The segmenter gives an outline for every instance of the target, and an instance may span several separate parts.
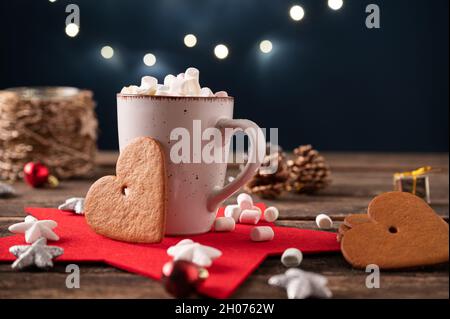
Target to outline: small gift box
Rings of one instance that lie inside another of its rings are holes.
[[[408,192],[413,194],[421,198],[430,204],[430,198],[429,177],[428,173],[430,172],[432,168],[428,166],[412,171],[399,173],[394,174],[393,183],[394,181],[394,190],[397,191]]]

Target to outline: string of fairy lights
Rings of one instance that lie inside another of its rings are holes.
[[[216,58],[220,60],[225,60],[229,55],[230,50],[227,45],[223,43],[220,43],[214,46],[213,52]],[[301,21],[305,15],[305,11],[301,5],[295,4],[290,8],[289,13],[290,18],[295,22]],[[273,48],[273,43],[268,39],[264,39],[259,44],[259,49],[262,54],[268,54],[272,52]],[[193,34],[186,34],[183,39],[184,45],[188,48],[192,48],[196,46],[198,42],[197,36]],[[104,45],[100,51],[100,55],[106,60],[113,58],[115,53],[114,48],[109,45]],[[78,25],[74,23],[71,23],[66,26],[65,31],[67,35],[72,38],[76,37],[79,33],[80,29]],[[155,54],[149,52],[144,55],[143,62],[148,67],[154,66],[157,62]],[[335,11],[340,10],[344,4],[343,0],[327,0],[328,7]],[[58,0],[48,0],[53,3]]]

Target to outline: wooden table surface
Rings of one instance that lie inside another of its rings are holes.
[[[399,171],[410,170],[426,165],[430,165],[440,170],[431,176],[431,193],[432,205],[439,215],[448,220],[449,196],[448,154],[410,154],[324,153],[332,169],[333,183],[329,188],[315,196],[297,195],[287,195],[276,201],[264,201],[269,205],[276,205],[280,210],[280,217],[276,224],[302,228],[316,229],[314,222],[315,216],[321,212],[327,212],[335,221],[335,231],[346,214],[364,212],[371,199],[380,193],[392,190],[392,174]],[[158,282],[101,264],[81,264],[81,289],[67,289],[65,285],[66,274],[64,264],[58,264],[51,271],[45,272],[32,271],[16,272],[12,271],[9,264],[0,263],[0,298],[163,298],[170,297]],[[329,286],[336,298],[449,298],[449,269],[448,264],[420,269],[381,273],[381,289],[367,289],[365,285],[366,272],[359,270],[353,270],[340,254],[306,255],[301,269],[322,273],[329,279]],[[91,183],[100,176],[114,173],[114,165],[117,154],[103,152],[98,155],[98,166],[92,178],[63,181],[58,189],[32,189],[20,182],[14,185],[19,194],[16,198],[0,199],[0,236],[8,236],[7,226],[15,222],[21,221],[24,215],[23,208],[27,206],[55,207],[67,198],[75,196],[84,196]],[[278,258],[273,257],[266,260],[246,281],[233,296],[233,298],[286,298],[285,291],[267,285],[268,278],[285,270]],[[233,198],[226,202],[234,202]],[[232,168],[230,174],[235,174]]]

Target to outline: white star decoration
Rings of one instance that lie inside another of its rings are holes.
[[[71,211],[77,214],[84,214],[84,198],[76,197],[68,199],[64,203],[58,206],[59,211],[60,210]]]
[[[174,261],[181,260],[188,261],[202,267],[207,267],[211,266],[213,260],[221,256],[222,252],[215,248],[199,244],[189,239],[185,239],[180,241],[177,245],[169,247],[167,251],[168,255],[174,257]]]
[[[22,269],[33,265],[39,268],[46,268],[53,267],[53,263],[52,259],[57,257],[63,254],[64,250],[62,248],[54,246],[47,246],[45,238],[41,237],[41,238],[31,245],[19,245],[10,247],[9,251],[18,258],[16,260],[11,267],[14,269]]]
[[[273,286],[285,288],[289,299],[304,299],[309,297],[324,298],[330,298],[333,294],[327,286],[328,280],[324,276],[310,272],[303,271],[296,268],[292,268],[287,270],[284,274],[272,276],[269,280],[269,284]]]
[[[38,220],[32,216],[26,216],[24,222],[13,224],[8,228],[10,232],[15,233],[25,233],[25,241],[28,243],[33,243],[41,237],[51,240],[55,241],[59,240],[59,236],[52,231],[57,225],[56,221],[50,220]]]

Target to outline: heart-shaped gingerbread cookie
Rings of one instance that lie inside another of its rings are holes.
[[[368,211],[369,222],[365,222],[352,224],[350,229],[346,230],[341,240],[341,246],[344,258],[356,268],[364,268],[370,264],[376,264],[382,269],[392,269],[407,268],[437,264],[449,261],[449,226],[427,203],[418,197],[409,193],[401,192],[389,192],[378,196],[369,204]]]
[[[116,165],[116,176],[105,176],[96,181],[90,188],[86,196],[85,205],[85,215],[87,222],[95,232],[113,239],[130,242],[143,243],[154,243],[159,242],[164,238],[166,207],[166,176],[164,155],[160,145],[154,139],[147,137],[141,137],[134,140],[121,152]]]
[[[367,214],[350,214],[345,217],[345,218],[343,222],[339,227],[338,229],[337,240],[340,243],[345,233],[353,227],[353,225],[356,225],[367,222],[371,222]]]

